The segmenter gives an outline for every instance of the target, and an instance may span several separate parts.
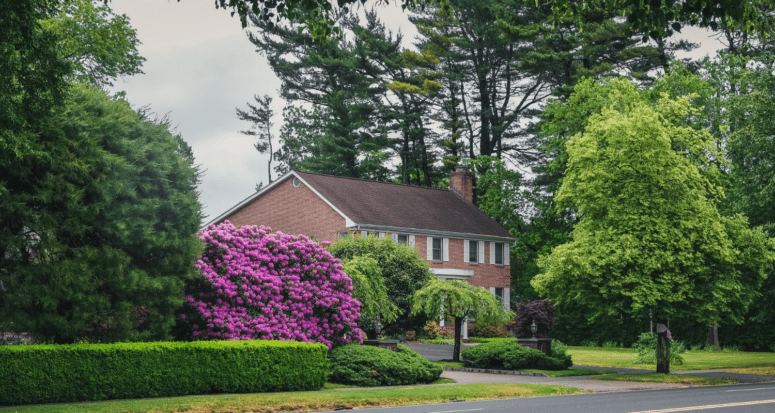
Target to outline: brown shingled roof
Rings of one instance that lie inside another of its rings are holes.
[[[304,180],[344,214],[357,224],[452,232],[514,239],[510,233],[475,206],[451,190],[422,187],[351,178],[340,177],[303,172],[295,172]]]

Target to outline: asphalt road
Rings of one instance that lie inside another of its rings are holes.
[[[717,413],[775,413],[775,383],[730,386],[698,387],[679,389],[621,392],[541,397],[467,402],[454,402],[430,405],[364,409],[357,411],[361,413],[477,413],[512,413],[516,412],[539,413],[576,413],[580,412],[601,413],[662,413],[699,411]]]

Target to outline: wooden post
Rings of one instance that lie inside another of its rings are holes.
[[[659,320],[659,322],[656,329],[657,333],[656,360],[657,364],[657,373],[661,373],[668,374],[670,371],[669,361],[670,363],[670,341],[667,336],[668,332],[666,324],[666,320]]]

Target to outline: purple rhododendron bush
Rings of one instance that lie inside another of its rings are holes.
[[[339,259],[335,258],[320,245],[304,236],[293,236],[281,233],[272,234],[267,227],[245,226],[238,228],[226,221],[218,226],[211,226],[200,232],[200,238],[205,244],[205,249],[196,266],[202,276],[186,287],[186,301],[179,326],[191,340],[239,340],[260,339],[325,343],[330,348],[335,344],[355,341],[362,342],[362,333],[356,326],[361,304],[352,297],[352,281],[342,270]]]

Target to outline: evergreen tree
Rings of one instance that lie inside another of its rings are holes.
[[[19,188],[28,182],[18,178],[8,182],[11,191],[24,206],[37,214],[36,219],[23,221],[3,246],[3,260],[0,269],[0,318],[6,331],[29,332],[39,340],[63,343],[84,339],[100,341],[166,339],[174,320],[174,311],[181,305],[183,281],[195,275],[193,264],[200,247],[195,235],[202,218],[196,188],[199,177],[190,147],[178,136],[171,133],[168,121],[150,119],[146,111],[133,112],[127,102],[83,85],[76,85],[66,106],[47,122],[40,136],[40,150],[48,155],[41,159],[31,158],[16,164],[17,169],[34,171],[39,178],[26,193]],[[10,220],[4,222],[6,235],[14,228]]]
[[[297,115],[316,113],[316,119],[294,119],[315,127],[306,132],[316,134],[312,148],[294,141],[305,138],[282,133],[280,138],[283,146],[278,154],[279,158],[293,168],[342,176],[357,177],[381,176],[384,169],[381,161],[374,162],[387,145],[387,139],[374,126],[375,114],[373,92],[382,85],[375,84],[358,70],[351,44],[341,32],[329,38],[313,38],[291,26],[267,24],[258,17],[252,16],[252,22],[261,30],[259,34],[249,33],[249,38],[259,51],[267,56],[270,66],[282,82],[281,94],[295,109],[288,109],[287,113]],[[361,154],[374,154],[371,158],[364,160]],[[290,153],[294,150],[305,150],[305,152]]]
[[[402,48],[403,37],[399,34],[395,35],[387,31],[383,23],[379,21],[375,11],[366,13],[365,25],[356,18],[349,18],[347,26],[354,34],[354,51],[363,73],[368,76],[377,84],[384,84],[379,100],[375,102],[379,112],[380,123],[388,134],[397,134],[401,137],[391,141],[394,151],[399,155],[398,180],[402,183],[431,186],[439,179],[434,163],[436,159],[433,144],[435,133],[430,126],[429,116],[438,91],[441,86],[437,79],[442,75],[433,69],[438,62],[436,57],[427,53],[419,54]]]
[[[241,133],[250,136],[257,136],[258,140],[254,145],[255,149],[261,154],[270,154],[267,165],[268,179],[268,184],[273,183],[271,165],[274,154],[272,143],[273,138],[271,129],[274,124],[270,121],[275,112],[270,107],[272,100],[271,96],[266,95],[262,97],[253,96],[258,106],[247,103],[249,111],[242,110],[237,108],[237,115],[240,120],[252,122],[251,128],[247,130],[241,131]],[[256,185],[256,191],[260,190],[264,183],[262,182]]]

